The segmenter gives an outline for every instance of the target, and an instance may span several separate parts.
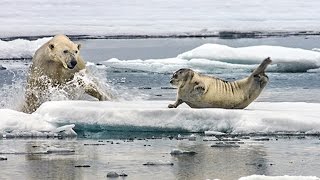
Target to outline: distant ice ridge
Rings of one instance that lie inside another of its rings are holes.
[[[236,1],[188,0],[190,1],[178,0],[164,0],[160,1],[140,0],[133,3],[123,0],[116,1],[112,0],[99,0],[93,1],[83,0],[79,0],[75,3],[71,0],[58,1],[46,0],[33,0],[31,1],[19,0],[7,1],[0,6],[5,11],[0,11],[0,21],[2,25],[0,29],[0,36],[51,35],[61,33],[80,35],[82,34],[95,35],[132,35],[189,34],[202,35],[213,33],[219,31],[290,31],[319,31],[320,27],[319,21],[320,17],[319,10],[320,2],[316,0],[303,1],[273,0],[266,1],[262,0],[247,0],[240,3]]]
[[[319,178],[315,176],[290,176],[286,175],[282,176],[273,176],[257,175],[250,175],[252,176],[243,177],[238,180],[320,180],[320,178]]]
[[[51,39],[52,38],[43,38],[32,41],[20,39],[18,39],[11,41],[4,41],[0,40],[0,59],[11,58],[32,58],[33,55],[38,48],[45,43]]]
[[[104,62],[105,65],[120,68],[126,68],[163,73],[176,71],[180,68],[190,68],[202,72],[213,72],[215,73],[222,69],[228,69],[232,71],[251,71],[256,68],[258,64],[260,64],[263,59],[270,57],[274,61],[266,71],[279,72],[319,72],[320,64],[320,52],[319,52],[297,48],[292,48],[277,46],[254,46],[234,48],[225,45],[215,44],[206,44],[179,55],[175,58],[140,60],[125,60],[111,59]]]

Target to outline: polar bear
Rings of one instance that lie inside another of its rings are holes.
[[[214,108],[237,109],[242,109],[246,107],[258,97],[268,82],[268,77],[265,73],[266,67],[273,61],[269,58],[266,58],[249,76],[243,79],[231,82],[225,81],[218,78],[199,74],[190,69],[181,69],[174,73],[171,79],[170,83],[173,85],[178,87],[177,97],[175,103],[167,105],[170,108],[176,108],[184,102],[192,108]]]
[[[46,101],[50,101],[49,95],[50,95],[52,87],[66,90],[67,93],[74,94],[78,92],[73,92],[75,86],[80,87],[84,90],[84,92],[96,98],[101,101],[111,99],[110,94],[103,92],[95,82],[84,80],[81,78],[74,79],[76,73],[78,77],[85,76],[87,73],[85,62],[80,55],[80,49],[81,45],[73,43],[66,35],[57,35],[39,48],[35,53],[33,57],[31,66],[28,73],[25,97],[25,102],[22,111],[26,113],[33,113],[40,105]]]

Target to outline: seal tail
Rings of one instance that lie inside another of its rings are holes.
[[[259,74],[264,73],[264,72],[267,67],[272,61],[269,56],[268,58],[264,59],[260,65],[252,72],[252,76],[259,75]]]

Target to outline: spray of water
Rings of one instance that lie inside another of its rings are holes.
[[[40,88],[39,88],[36,93],[40,99],[41,102],[50,101],[73,100],[94,100],[96,99],[86,94],[81,84],[97,84],[100,91],[104,93],[109,99],[114,99],[118,94],[116,90],[109,85],[106,72],[105,70],[101,70],[96,68],[96,66],[88,66],[87,71],[90,73],[86,73],[85,70],[75,74],[74,79],[65,84],[61,85],[55,85],[51,80],[46,77],[41,77],[41,82],[45,82],[45,86],[49,88],[44,91]],[[21,68],[19,69],[9,70],[1,74],[6,80],[3,84],[0,85],[0,108],[4,108],[16,110],[21,110],[25,103],[25,96],[27,73],[27,68]]]

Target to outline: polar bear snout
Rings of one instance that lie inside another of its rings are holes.
[[[69,69],[73,69],[77,64],[77,62],[75,58],[72,58],[72,59],[68,61],[67,66]]]

